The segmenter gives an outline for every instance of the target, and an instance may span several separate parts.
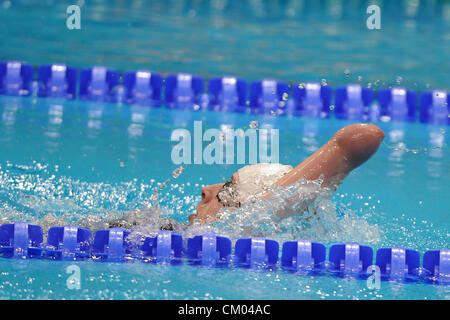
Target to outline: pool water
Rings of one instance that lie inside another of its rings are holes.
[[[448,89],[450,78],[450,2],[443,0],[434,1],[406,0],[402,1],[326,0],[315,1],[295,0],[245,0],[241,1],[221,0],[201,1],[179,0],[75,1],[81,5],[81,30],[67,30],[66,25],[66,9],[73,1],[1,0],[0,7],[0,41],[2,45],[0,60],[14,59],[39,64],[62,62],[80,68],[99,64],[125,71],[145,68],[160,72],[188,72],[206,77],[229,75],[251,80],[269,77],[287,81],[320,81],[325,78],[332,86],[360,81],[365,85],[396,85],[398,81],[412,89]],[[381,8],[381,30],[369,31],[366,25],[366,9],[371,4],[379,4]]]
[[[70,223],[88,214],[104,216],[111,212],[132,210],[150,202],[154,189],[168,178],[177,167],[171,163],[171,130],[182,127],[191,128],[193,120],[202,120],[206,128],[219,128],[225,124],[237,128],[248,128],[251,121],[258,120],[259,126],[270,125],[280,130],[280,162],[295,166],[327,141],[336,130],[349,123],[333,119],[309,119],[186,111],[100,104],[77,101],[71,102],[48,99],[18,98],[1,96],[0,101],[0,149],[2,156],[0,171],[1,220],[37,221],[50,213],[57,217],[65,216]],[[448,195],[450,174],[448,139],[446,129],[422,124],[380,123],[387,135],[377,154],[368,163],[351,174],[330,200],[337,207],[338,227],[328,234],[316,234],[307,228],[297,236],[307,235],[328,245],[338,242],[355,241],[378,248],[389,246],[403,246],[424,252],[430,249],[449,247]],[[66,285],[68,276],[65,272],[70,262],[0,260],[0,298],[147,298],[241,298],[245,299],[326,298],[449,298],[449,288],[442,286],[383,282],[380,290],[368,290],[365,281],[322,276],[316,277],[295,275],[279,270],[267,273],[247,270],[220,270],[185,266],[160,266],[141,263],[125,264],[80,262],[82,286],[80,290],[69,290]],[[223,182],[240,166],[206,165],[189,165],[178,179],[172,179],[168,186],[160,192],[162,206],[168,216],[185,223],[199,200],[201,185]],[[275,235],[271,237],[280,241],[296,239],[296,234]],[[235,240],[239,235],[224,229],[224,234]]]
[[[378,1],[382,8],[382,31],[369,31],[365,26],[367,1],[238,1],[152,1],[82,1],[82,31],[70,31],[65,28],[65,1],[0,1],[0,60],[18,59],[35,64],[63,62],[78,68],[101,64],[124,71],[146,68],[161,72],[191,72],[205,77],[230,74],[250,80],[272,77],[282,80],[320,81],[324,79],[332,86],[356,82],[369,86],[401,84],[415,90],[449,88],[450,62],[450,3],[446,1]],[[73,223],[89,214],[104,217],[112,213],[137,209],[152,202],[152,195],[178,166],[172,163],[170,134],[177,128],[192,129],[194,120],[202,120],[205,128],[220,128],[226,125],[247,130],[253,121],[280,129],[280,163],[296,165],[313,153],[340,128],[350,123],[332,118],[325,120],[146,108],[135,106],[0,96],[0,223],[10,221],[46,222],[49,214]],[[324,276],[304,276],[281,271],[263,272],[240,269],[209,269],[183,265],[174,267],[140,263],[52,262],[40,260],[9,260],[0,258],[0,299],[383,299],[450,299],[450,287],[414,283],[382,282],[380,290],[369,289],[365,281]],[[378,123],[387,135],[378,152],[369,162],[352,173],[328,202],[330,218],[335,225],[324,231],[317,224],[303,230],[267,235],[280,242],[305,237],[327,244],[354,240],[373,247],[402,246],[421,251],[450,247],[449,192],[450,171],[449,128],[415,123]],[[203,185],[224,182],[240,165],[189,165],[181,175],[160,191],[160,202],[165,214],[182,223],[194,212]],[[80,267],[81,289],[71,291],[66,270],[72,263]],[[222,232],[234,240],[241,235],[225,227]]]

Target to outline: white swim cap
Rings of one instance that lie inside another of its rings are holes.
[[[242,204],[248,203],[251,199],[264,193],[267,189],[273,185],[287,173],[293,170],[293,166],[278,164],[262,163],[260,164],[256,164],[243,167],[237,173],[238,177],[238,181],[235,187],[236,193],[236,200]]]

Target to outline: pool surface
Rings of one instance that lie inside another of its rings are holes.
[[[66,9],[70,1],[51,1],[18,0],[4,1],[0,9],[0,40],[2,44],[0,60],[19,60],[39,64],[62,62],[80,68],[95,65],[104,65],[124,71],[144,68],[159,72],[188,72],[206,77],[231,75],[249,80],[256,80],[269,77],[287,81],[320,81],[325,78],[331,86],[356,82],[361,75],[363,85],[395,85],[398,81],[411,89],[448,89],[450,78],[450,2],[409,0],[402,1],[324,0],[311,1],[297,0],[254,0],[234,1],[224,0],[198,1],[176,0],[81,1],[81,30],[70,31],[66,27]],[[366,26],[368,4],[380,4],[382,16],[382,30],[370,31]]]
[[[261,127],[267,124],[280,128],[280,162],[294,165],[302,161],[347,122],[331,119],[282,118],[208,112],[198,113],[187,111],[95,104],[80,101],[70,102],[47,99],[18,98],[1,96],[0,101],[1,124],[0,135],[2,160],[0,169],[1,199],[1,219],[8,221],[36,221],[51,213],[72,223],[87,213],[104,216],[110,212],[131,210],[149,203],[158,182],[164,182],[177,167],[171,163],[170,132],[175,128],[191,126],[194,120],[202,120],[207,127],[219,127],[224,124],[247,129],[251,121],[258,120]],[[307,237],[325,244],[353,241],[379,248],[389,246],[403,246],[421,251],[449,247],[448,199],[444,195],[450,191],[449,185],[441,182],[450,180],[448,139],[445,129],[421,124],[381,123],[388,136],[379,151],[368,163],[351,174],[330,201],[338,208],[333,215],[338,217],[335,225],[324,230],[317,224],[305,229],[267,235],[276,240],[283,241]],[[0,260],[0,296],[4,298],[87,298],[144,299],[163,298],[240,298],[245,299],[374,298],[449,299],[448,286],[383,282],[380,290],[368,290],[365,281],[335,278],[328,276],[308,277],[291,274],[280,270],[269,273],[238,269],[211,269],[188,266],[160,266],[141,263],[127,264],[80,262],[75,263],[81,268],[82,290],[70,290],[65,286],[68,275],[64,272],[71,262]],[[201,185],[222,182],[240,166],[189,165],[178,179],[174,179],[161,193],[161,205],[166,208],[164,214],[185,223],[199,200]],[[223,234],[235,240],[240,236],[234,229],[224,229]]]
[[[367,1],[257,1],[206,1],[82,1],[82,31],[70,31],[65,28],[65,1],[0,1],[0,61],[13,59],[38,64],[60,62],[80,68],[100,64],[124,71],[145,68],[160,72],[189,72],[206,77],[230,74],[250,80],[268,77],[289,81],[325,81],[331,86],[357,82],[372,87],[400,84],[414,90],[450,88],[450,1],[378,1],[383,11],[383,30],[371,32],[365,28]],[[205,129],[230,127],[248,129],[252,121],[258,121],[259,128],[267,125],[280,130],[280,162],[295,166],[315,151],[339,129],[352,122],[342,120],[281,117],[231,113],[200,112],[65,100],[0,96],[0,222],[23,221],[51,225],[50,215],[73,224],[89,214],[101,217],[139,208],[152,202],[153,193],[170,177],[170,182],[159,194],[163,214],[185,224],[199,201],[202,186],[226,181],[241,165],[189,165],[176,180],[171,173],[179,166],[172,164],[170,135],[177,127],[192,130],[194,121],[201,120]],[[267,229],[265,236],[280,241],[308,238],[328,245],[352,241],[378,248],[402,246],[420,251],[450,247],[450,170],[449,127],[410,123],[377,123],[387,135],[378,152],[369,162],[352,173],[329,200],[323,222],[299,228],[287,228],[277,234]],[[450,287],[416,283],[382,282],[379,290],[370,289],[363,280],[293,274],[281,270],[266,272],[243,269],[213,269],[183,265],[171,266],[136,263],[63,262],[39,260],[12,260],[0,258],[0,299],[450,299]],[[74,264],[80,267],[81,289],[69,289],[67,268]],[[244,236],[234,227],[224,226],[221,232],[233,240]]]

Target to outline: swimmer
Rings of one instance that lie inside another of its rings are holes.
[[[256,198],[270,198],[270,193],[268,189],[272,186],[286,187],[292,185],[301,180],[312,181],[322,180],[321,186],[335,191],[338,186],[351,171],[366,162],[378,149],[385,135],[381,129],[372,124],[353,124],[339,130],[325,145],[295,168],[288,165],[263,163],[245,166],[232,175],[228,182],[203,187],[202,192],[202,199],[197,208],[197,213],[189,216],[189,225],[193,225],[195,220],[202,224],[210,223],[220,220],[219,212],[226,209],[230,210],[244,206]],[[104,222],[100,217],[89,216],[81,220],[80,225],[94,230],[118,227],[129,229],[142,225],[151,225],[161,230],[180,231],[189,226],[169,218],[160,218],[159,208],[148,207],[116,215],[112,214]],[[309,193],[307,189],[302,196],[304,207],[292,212],[287,209],[274,213],[281,218],[306,210],[308,202],[319,195],[315,193]]]
[[[288,165],[276,164],[258,164],[246,166],[237,171],[227,182],[203,187],[202,192],[202,199],[197,208],[197,213],[189,216],[189,224],[192,225],[196,219],[202,224],[218,221],[218,213],[223,209],[238,208],[247,204],[256,197],[271,198],[268,189],[272,186],[286,187],[301,180],[312,181],[323,179],[323,185],[334,190],[351,171],[366,162],[378,149],[385,135],[381,129],[372,124],[353,124],[339,130],[325,145],[295,168]],[[281,217],[286,217],[285,213]]]

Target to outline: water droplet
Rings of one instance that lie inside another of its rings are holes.
[[[443,135],[444,134],[446,133],[445,129],[440,129],[440,131]]]
[[[298,86],[299,89],[304,89],[305,85],[304,83],[300,83]]]
[[[345,69],[344,72],[346,78],[350,78],[349,77],[351,73],[349,69]]]
[[[226,139],[226,134],[223,132],[221,132],[219,137],[222,142],[224,142]]]
[[[166,181],[161,184],[159,188],[160,190],[164,189],[170,180],[171,179],[167,179]]]
[[[250,128],[254,129],[258,127],[258,121],[251,121],[249,127],[250,125]]]
[[[371,88],[372,87],[372,83],[370,81],[367,85],[367,88]]]
[[[282,99],[285,101],[287,101],[289,96],[288,93],[284,92],[286,93],[283,93]]]
[[[380,80],[376,80],[374,83],[375,86],[379,86],[380,84]]]
[[[330,105],[329,109],[332,111],[336,108],[335,107],[334,105]]]
[[[172,177],[176,179],[184,172],[184,168],[185,167],[181,166],[179,167],[172,172]]]
[[[322,79],[321,82],[322,86],[327,86],[327,80],[326,79]]]
[[[396,83],[399,85],[403,82],[403,78],[400,76],[399,75],[396,79]]]
[[[362,76],[358,76],[358,81],[361,82],[362,82],[363,78]]]

